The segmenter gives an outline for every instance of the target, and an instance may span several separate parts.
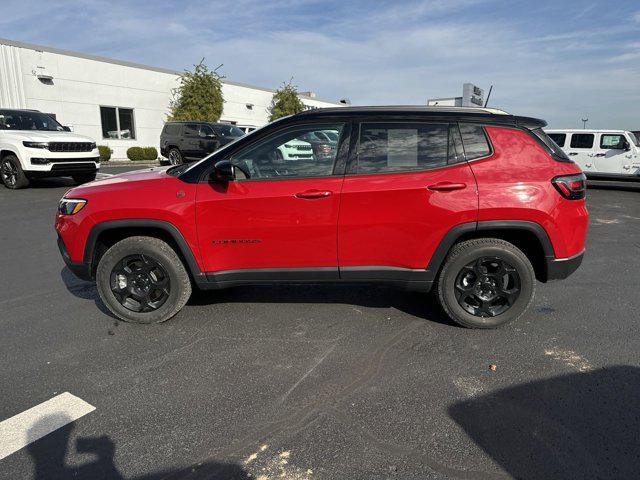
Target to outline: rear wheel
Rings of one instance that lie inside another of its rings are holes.
[[[97,172],[92,172],[94,173],[73,175],[72,177],[75,183],[80,184],[82,184],[90,182],[95,180],[96,178]]]
[[[120,241],[107,250],[100,260],[96,273],[96,280],[98,291],[102,300],[112,313],[122,320],[137,323],[159,323],[167,320],[176,314],[186,303],[191,293],[191,286],[188,274],[178,255],[166,242],[153,237],[133,236]]]
[[[533,299],[535,287],[535,275],[532,265],[524,253],[512,244],[503,240],[491,238],[484,238],[462,242],[453,248],[446,259],[438,281],[438,295],[441,306],[451,319],[463,326],[471,328],[494,328],[515,320],[525,312]]]
[[[27,187],[29,185],[29,181],[22,169],[19,161],[15,155],[5,155],[0,161],[0,177],[5,187],[12,189],[19,189]]]
[[[168,159],[171,165],[179,165],[183,163],[183,158],[181,152],[176,148],[171,148],[168,154]]]

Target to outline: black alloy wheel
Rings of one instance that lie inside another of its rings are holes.
[[[520,295],[521,287],[520,277],[516,269],[503,259],[496,257],[481,257],[476,260],[465,265],[458,274],[455,281],[455,296],[459,304],[466,312],[478,317],[493,317],[503,314],[512,307]]]
[[[16,185],[18,176],[18,172],[17,168],[8,158],[4,158],[0,165],[0,173],[3,181],[8,187],[12,187]]]
[[[119,303],[125,308],[134,312],[149,312],[157,310],[165,303],[171,292],[170,277],[161,263],[147,254],[127,255],[113,267],[110,277],[110,285],[111,291]]]
[[[174,148],[169,151],[168,158],[170,164],[174,166],[179,165],[183,163],[183,159],[181,154],[179,150],[175,148]]]

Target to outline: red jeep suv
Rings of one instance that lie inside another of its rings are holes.
[[[340,107],[310,111],[284,118],[241,138],[195,164],[145,170],[118,175],[69,190],[60,202],[56,222],[59,248],[69,268],[81,279],[95,280],[102,302],[120,319],[143,323],[163,322],[177,313],[186,303],[194,286],[205,289],[273,283],[387,283],[427,293],[434,285],[443,310],[456,322],[467,327],[492,328],[517,318],[526,311],[534,296],[535,282],[566,278],[579,267],[583,256],[588,217],[585,202],[585,176],[543,132],[544,120],[508,115],[498,110],[431,107]],[[321,153],[307,140],[313,136],[330,144]]]

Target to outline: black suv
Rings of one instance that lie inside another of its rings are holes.
[[[177,165],[188,161],[201,159],[227,144],[244,135],[243,131],[234,125],[218,123],[198,122],[166,122],[160,137],[161,155],[169,159],[171,165]]]

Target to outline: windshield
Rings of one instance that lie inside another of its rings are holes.
[[[48,131],[64,131],[64,128],[54,119],[49,115],[40,112],[22,111],[0,110],[0,130],[25,130]]]
[[[213,125],[215,132],[221,136],[226,137],[236,137],[243,136],[244,132],[239,128],[232,125]]]

